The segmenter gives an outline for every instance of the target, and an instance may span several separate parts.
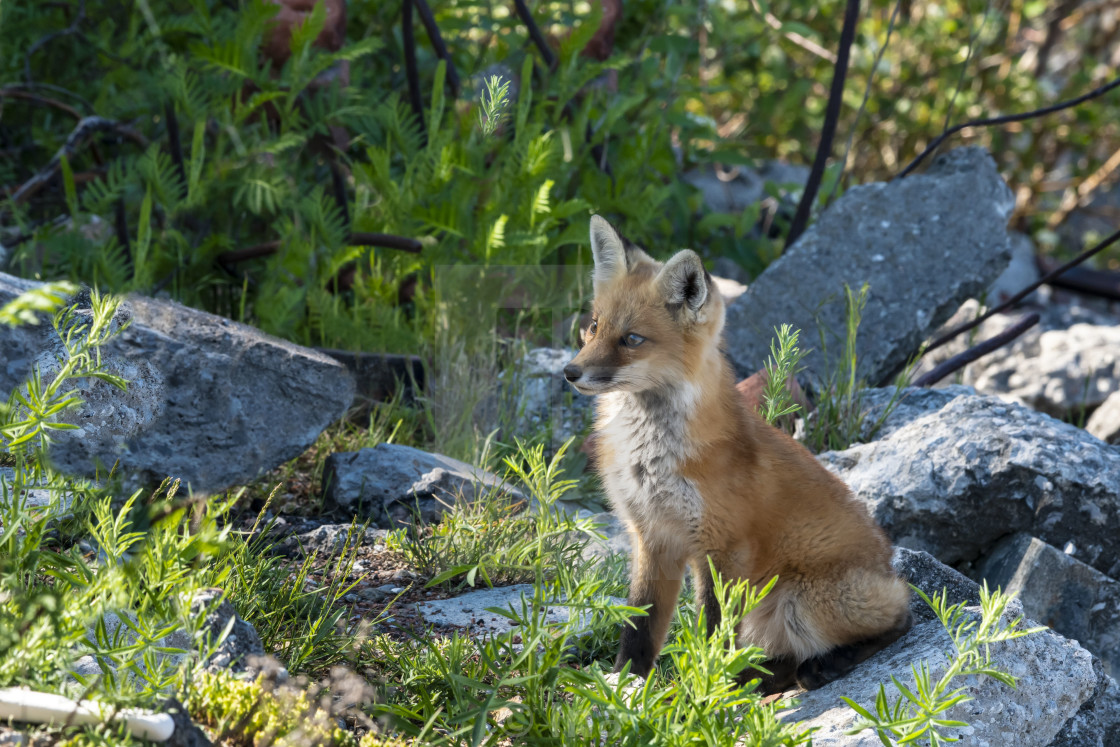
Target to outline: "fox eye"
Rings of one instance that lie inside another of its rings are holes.
[[[587,330],[587,334],[590,336],[594,336],[597,331],[597,320],[593,319],[590,324]]]
[[[647,339],[635,333],[628,333],[622,340],[623,345],[629,347],[636,347],[642,344]]]

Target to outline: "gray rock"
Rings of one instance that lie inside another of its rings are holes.
[[[191,601],[190,610],[193,617],[205,614],[203,645],[208,646],[210,642],[216,640],[229,626],[229,634],[204,658],[203,666],[212,673],[223,670],[239,673],[255,674],[257,667],[256,660],[265,656],[264,647],[256,630],[250,623],[241,618],[228,600],[219,600],[223,593],[221,589],[212,588],[199,591]],[[208,653],[204,647],[203,653]]]
[[[363,531],[361,527],[348,524],[326,524],[309,531],[287,537],[279,543],[278,548],[286,553],[313,554],[337,554],[345,548],[357,545],[376,546],[384,543],[388,532],[384,529],[367,528]]]
[[[705,204],[712,212],[730,213],[737,212],[767,199],[766,184],[771,182],[783,190],[792,186],[798,193],[806,183],[810,169],[806,166],[790,164],[779,161],[765,161],[756,169],[743,166],[733,167],[726,171],[718,171],[710,167],[697,168],[682,174],[681,179],[700,190]]]
[[[1111,394],[1093,413],[1088,420],[1085,427],[1088,432],[1106,442],[1112,444],[1120,444],[1120,389]]]
[[[331,454],[326,460],[323,479],[324,493],[329,502],[348,511],[356,511],[371,517],[376,524],[391,527],[411,523],[413,510],[418,506],[421,519],[427,523],[438,522],[444,511],[459,501],[474,502],[492,492],[506,495],[518,501],[525,500],[519,490],[503,483],[497,476],[455,459],[405,446],[385,443],[358,451]]]
[[[846,324],[845,283],[856,293],[865,282],[871,286],[857,345],[860,375],[875,383],[904,363],[926,337],[966,300],[988,287],[1008,264],[1009,244],[1006,223],[1015,201],[988,154],[980,148],[960,148],[938,157],[926,173],[887,183],[876,183],[852,188],[827,210],[784,255],[769,266],[727,311],[727,350],[738,371],[746,376],[760,369],[766,360],[774,328],[786,322],[801,330],[804,340],[817,341],[819,329],[824,331],[827,351],[841,351]],[[811,375],[821,378],[828,366],[819,350],[804,359]]]
[[[943,384],[956,382],[975,387],[980,393],[997,395],[1009,401],[1018,402],[1059,418],[1083,423],[1085,414],[1101,406],[1111,394],[1120,390],[1120,327],[1114,319],[1083,306],[1069,305],[1050,305],[1042,308],[1040,322],[1011,343],[987,355],[944,380]],[[973,344],[998,334],[1017,321],[1025,312],[998,314],[985,321],[971,334],[964,334],[925,357],[916,370],[917,376]],[[953,322],[967,321],[979,313],[977,304],[972,302],[963,306],[954,317]]]
[[[1094,671],[1098,676],[1097,686],[1094,692],[1073,717],[1068,720],[1049,747],[1120,747],[1120,689],[1114,679],[1106,674],[1100,661],[1094,658]]]
[[[1048,631],[991,646],[993,664],[1017,678],[1015,690],[992,679],[970,677],[961,682],[971,700],[951,708],[941,717],[966,721],[969,725],[946,732],[970,745],[994,747],[1010,744],[1026,747],[1048,745],[1097,690],[1099,680],[1090,652],[1052,632]],[[780,714],[783,719],[796,719],[802,727],[820,727],[813,735],[813,745],[871,746],[882,744],[871,730],[854,735],[846,734],[861,718],[839,698],[842,694],[873,710],[880,683],[886,684],[889,697],[896,695],[890,683],[892,676],[913,687],[912,662],[928,662],[931,677],[938,678],[948,666],[945,652],[951,648],[950,638],[938,620],[920,616],[906,635],[859,666],[852,674],[820,689],[800,695],[800,704]],[[949,569],[937,569],[934,558],[901,550],[896,553],[895,564],[899,571],[913,573],[910,581],[930,595],[951,579],[949,602],[978,599],[978,588]],[[971,617],[978,617],[979,607],[968,607]]]
[[[69,417],[79,430],[60,432],[50,455],[57,466],[72,473],[92,475],[119,461],[119,471],[132,483],[157,484],[167,476],[178,477],[195,492],[209,493],[247,482],[303,452],[325,427],[345,413],[354,398],[354,385],[345,367],[327,356],[266,335],[253,328],[167,301],[134,296],[120,306],[114,323],[130,325],[101,351],[107,369],[130,382],[126,393],[100,381],[81,381],[77,387],[86,404]],[[49,324],[11,329],[0,328],[0,345],[6,353],[0,369],[0,392],[9,392],[23,383],[36,363],[49,376],[62,343]],[[5,303],[29,285],[24,281],[0,274],[0,304]]]
[[[205,657],[202,663],[210,673],[225,669],[235,673],[256,673],[255,662],[265,658],[263,645],[254,627],[238,615],[228,600],[218,601],[223,593],[221,589],[212,588],[199,591],[190,601],[189,612],[193,619],[206,615],[200,626],[198,642]],[[103,630],[100,634],[96,622],[87,629],[88,643],[95,649],[133,646],[138,640],[136,633],[120,619],[123,613],[135,624],[135,616],[128,612],[102,614]],[[149,644],[156,649],[177,649],[178,651],[153,650],[153,654],[161,666],[177,666],[197,651],[195,640],[187,629],[180,628]],[[115,668],[111,661],[87,654],[77,659],[71,668],[72,673],[88,678],[102,675]],[[210,647],[226,630],[230,626],[228,634],[216,647]]]
[[[543,429],[548,429],[551,437],[546,450],[552,455],[567,439],[585,432],[591,420],[593,398],[578,395],[564,379],[563,368],[576,356],[576,351],[562,348],[536,348],[531,350],[503,377],[512,396],[516,397],[516,418],[515,433],[525,438]]]
[[[1038,280],[1040,275],[1035,259],[1036,248],[1031,238],[1023,233],[1011,232],[1009,236],[1011,257],[1009,265],[987,290],[986,303],[992,307],[1007,300]],[[1033,303],[1039,296],[1036,291],[1024,299],[1023,303]]]
[[[22,747],[30,743],[28,736],[6,725],[0,724],[0,747]],[[0,245],[0,262],[3,258],[3,247]]]
[[[453,627],[468,630],[473,637],[502,634],[515,627],[511,619],[486,610],[490,608],[511,609],[520,615],[523,596],[526,604],[532,604],[534,590],[532,584],[520,584],[511,586],[474,591],[452,598],[441,600],[418,602],[415,607],[425,621],[433,625]],[[568,622],[572,611],[560,600],[549,604],[544,612],[546,622],[553,624]],[[624,604],[625,600],[611,598],[615,604]],[[581,628],[584,624],[584,618],[580,617],[576,622]]]
[[[579,518],[589,518],[599,525],[598,531],[604,535],[604,539],[591,541],[582,553],[584,558],[609,558],[616,555],[630,556],[631,548],[629,534],[619,518],[611,512],[605,512],[593,513],[589,511],[583,511],[579,513]]]
[[[170,739],[162,744],[166,747],[210,747],[213,743],[202,729],[193,722],[186,707],[178,700],[174,698],[169,698],[160,706],[159,711],[171,716],[174,722],[174,730]]]
[[[1026,531],[1058,546],[1075,540],[1080,559],[1107,574],[1120,560],[1120,539],[1114,528],[1120,520],[1120,452],[1081,430],[1043,414],[995,398],[964,394],[956,390],[941,394],[913,392],[920,404],[948,400],[940,409],[920,414],[902,426],[896,419],[882,440],[820,455],[820,461],[847,482],[897,544],[930,552],[946,563],[974,560],[998,538],[1016,531]]]
[[[1002,587],[1006,591],[1016,593],[1027,615],[1069,638],[1074,639],[1101,659],[1108,674],[1115,678],[1120,672],[1120,583],[1112,579],[1068,554],[1025,533],[1019,533],[1003,539],[976,565],[977,578],[986,579],[990,588]],[[1067,546],[1071,552],[1076,550],[1072,542]]]

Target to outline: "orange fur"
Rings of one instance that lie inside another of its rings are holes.
[[[725,579],[746,579],[759,587],[778,575],[776,588],[741,624],[739,641],[762,646],[770,657],[800,663],[844,646],[896,638],[908,622],[908,589],[891,569],[891,543],[842,481],[826,471],[805,448],[743,405],[732,368],[721,352],[724,304],[694,254],[685,250],[664,265],[628,244],[601,219],[593,218],[592,233],[596,263],[593,316],[596,326],[565,373],[581,393],[598,394],[598,467],[609,497],[633,538],[631,604],[650,605],[649,616],[624,630],[618,666],[630,662],[634,672],[645,676],[656,661],[672,616],[686,563],[694,570],[698,598],[713,629],[719,612],[710,601],[709,556]]]

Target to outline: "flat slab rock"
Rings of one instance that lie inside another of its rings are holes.
[[[444,511],[459,501],[473,502],[492,492],[501,492],[518,501],[524,500],[522,493],[493,474],[453,458],[401,445],[384,443],[354,452],[341,452],[329,455],[324,466],[323,487],[326,500],[336,506],[370,516],[375,523],[384,527],[393,527],[411,523],[413,511],[418,509],[422,520],[428,523],[438,522]]]
[[[307,450],[326,426],[341,417],[354,399],[354,383],[343,365],[323,354],[264,334],[254,328],[172,302],[136,296],[128,299],[119,308],[113,324],[130,325],[101,351],[107,369],[129,381],[125,393],[100,381],[82,381],[76,386],[85,403],[70,419],[79,429],[57,433],[51,456],[57,466],[71,473],[92,476],[119,461],[119,471],[133,484],[157,484],[169,476],[179,478],[195,492],[212,493],[253,479]],[[0,392],[7,394],[25,381],[36,364],[49,378],[62,344],[47,319],[39,325],[0,329]],[[34,284],[0,273],[0,306]],[[79,293],[77,308],[80,314],[84,303]]]
[[[947,564],[974,560],[1004,535],[1023,530],[1061,548],[1073,540],[1078,559],[1113,577],[1120,567],[1120,451],[1080,429],[1033,410],[957,386],[939,390],[908,389],[902,405],[885,422],[877,441],[819,455],[821,463],[845,480],[897,545],[929,551]],[[869,396],[873,419],[876,405],[889,395],[886,391]]]
[[[992,679],[968,678],[963,684],[972,700],[950,709],[943,717],[968,722],[969,726],[947,732],[966,744],[986,747],[1046,747],[1098,692],[1099,673],[1094,670],[1093,656],[1074,642],[1048,631],[992,646],[993,663],[1017,678],[1017,688],[1011,689]],[[780,714],[783,719],[795,719],[803,726],[818,726],[812,741],[817,746],[871,747],[883,744],[871,730],[854,735],[846,734],[861,718],[839,698],[844,695],[873,710],[880,683],[887,683],[888,697],[895,694],[889,683],[891,675],[908,685],[913,686],[912,662],[927,661],[932,677],[940,676],[947,664],[944,652],[950,648],[950,638],[923,602],[915,597],[912,607],[916,621],[911,630],[896,643],[872,657],[849,676],[820,689],[799,695],[800,704]],[[894,566],[927,594],[948,586],[950,601],[978,601],[978,586],[940,563],[927,554],[898,549]],[[1012,615],[1017,614],[1018,606],[1013,603]]]
[[[960,148],[939,156],[925,173],[903,179],[854,187],[829,208],[782,257],[771,264],[727,310],[726,338],[728,354],[743,377],[763,368],[776,327],[789,322],[817,349],[818,329],[825,329],[827,350],[842,351],[845,326],[845,283],[855,292],[866,282],[870,287],[857,345],[860,375],[879,382],[917,350],[919,344],[965,301],[986,289],[1008,265],[1011,250],[1006,224],[1015,202],[988,152],[978,148]],[[811,375],[822,376],[825,364],[819,352],[804,359]]]
[[[416,608],[426,622],[441,627],[453,627],[469,631],[475,637],[501,634],[515,627],[509,618],[489,611],[488,608],[511,609],[520,614],[522,598],[528,603],[532,602],[534,591],[533,584],[520,584],[510,586],[474,591],[448,599],[420,602],[416,604]],[[561,602],[551,603],[544,612],[546,622],[559,624],[569,621],[572,611]],[[624,604],[626,600],[614,599],[617,604]]]
[[[1011,593],[1015,593],[1030,617],[1079,642],[1101,659],[1107,673],[1113,677],[1120,675],[1120,583],[1055,547],[1025,533],[1018,533],[1003,540],[977,564],[975,577],[986,579],[990,588],[1000,587]],[[1068,542],[1067,547],[1073,552],[1075,545]]]

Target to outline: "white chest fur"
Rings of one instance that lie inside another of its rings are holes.
[[[644,530],[693,531],[699,529],[702,515],[702,501],[695,483],[680,474],[681,465],[692,455],[687,436],[688,417],[695,406],[695,391],[683,389],[666,396],[617,392],[601,395],[598,399],[598,430],[607,447],[605,458],[599,466],[606,491],[615,509],[627,522]]]

